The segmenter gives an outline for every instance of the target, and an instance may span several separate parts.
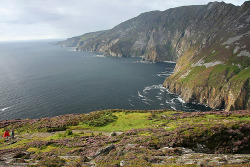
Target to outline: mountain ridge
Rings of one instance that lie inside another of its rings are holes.
[[[98,52],[116,57],[130,57],[143,56],[143,60],[156,62],[167,61],[177,61],[174,74],[167,78],[163,85],[172,92],[178,94],[187,102],[196,102],[209,105],[213,108],[223,108],[227,110],[243,109],[250,108],[249,93],[249,82],[250,74],[249,70],[250,58],[250,23],[250,2],[246,1],[240,6],[236,6],[222,2],[211,2],[206,5],[185,6],[176,8],[172,8],[165,11],[157,11],[147,12],[120,24],[111,29],[89,38],[76,45],[78,51],[89,51]]]

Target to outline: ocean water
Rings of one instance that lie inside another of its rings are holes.
[[[35,118],[48,117],[65,114],[76,113],[86,113],[97,110],[108,109],[162,109],[164,108],[181,110],[185,111],[210,110],[210,108],[199,104],[186,103],[176,95],[169,93],[166,89],[161,86],[167,76],[172,75],[175,63],[150,63],[142,62],[140,58],[121,58],[105,57],[99,53],[79,52],[72,51],[72,48],[64,48],[52,43],[56,41],[27,41],[25,42],[0,42],[0,120],[23,118]]]

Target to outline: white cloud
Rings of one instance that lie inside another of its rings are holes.
[[[210,1],[203,1],[193,0],[189,1],[183,0],[176,1],[176,0],[121,0],[79,0],[0,0],[0,40],[32,39],[45,38],[64,38],[82,34],[88,32],[109,29],[122,22],[128,19],[135,17],[141,13],[153,10],[166,10],[166,9],[180,6],[193,5],[206,4]],[[226,3],[232,3],[236,5],[240,5],[245,1],[239,0],[234,1],[232,0],[227,0]]]

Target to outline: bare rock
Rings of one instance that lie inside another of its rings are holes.
[[[110,136],[117,136],[117,133],[116,132],[112,132],[111,131]]]
[[[129,164],[128,163],[128,162],[124,160],[123,159],[120,163],[120,165],[121,167]]]
[[[112,150],[116,148],[112,143],[111,145],[109,145],[105,147],[100,149],[95,153],[94,157],[96,157],[102,154],[106,155]]]
[[[23,158],[28,159],[30,157],[30,153],[26,152],[20,152],[16,153],[13,157],[14,158]]]

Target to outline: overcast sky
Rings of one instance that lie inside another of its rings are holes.
[[[0,41],[13,40],[45,39],[53,39],[66,38],[79,35],[90,32],[109,29],[122,22],[137,16],[141,13],[154,10],[159,10],[163,11],[174,7],[190,5],[208,4],[209,0],[164,0],[0,0]],[[225,0],[224,2],[240,6],[245,0]]]

